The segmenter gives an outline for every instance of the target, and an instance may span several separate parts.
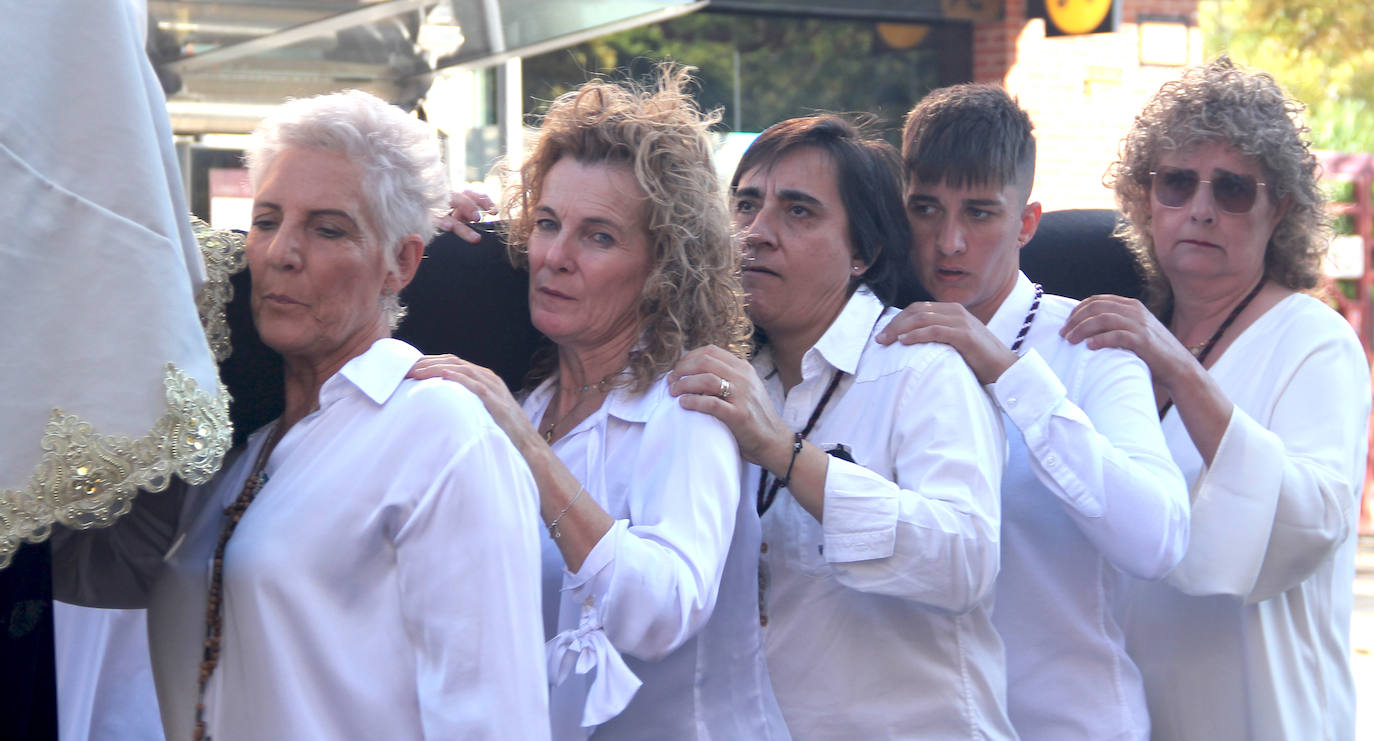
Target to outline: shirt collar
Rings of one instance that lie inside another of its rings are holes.
[[[1005,346],[1009,347],[1015,339],[1034,300],[1035,286],[1023,272],[1018,271],[1017,280],[1012,290],[999,307],[987,325],[989,329]]]
[[[420,351],[404,342],[391,338],[383,338],[378,340],[365,352],[351,359],[332,377],[323,384],[320,393],[320,406],[324,407],[330,402],[346,394],[349,383],[379,405],[384,404],[399,386],[409,370],[421,356]]]
[[[851,375],[855,373],[863,351],[871,339],[877,320],[886,308],[867,286],[861,285],[850,297],[840,313],[813,347],[804,354],[802,365],[803,377],[809,377],[823,369],[823,364],[827,364],[838,370]]]

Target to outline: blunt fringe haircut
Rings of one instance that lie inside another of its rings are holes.
[[[959,84],[931,91],[907,114],[903,131],[901,154],[905,178],[929,184],[945,183],[954,188],[991,186],[1001,188],[1013,183],[1021,186],[1024,196],[1028,196],[1034,181],[1036,146],[1032,123],[1028,115],[1002,87],[989,84]]]

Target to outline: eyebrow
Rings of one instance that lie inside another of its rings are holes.
[[[962,200],[959,205],[984,208],[993,207],[1000,207],[1004,205],[1002,202],[996,199],[984,199],[972,198]],[[917,202],[923,202],[940,203],[940,200],[934,196],[922,193],[908,195],[907,200],[908,203]]]
[[[589,216],[581,220],[581,224],[597,224],[606,226],[623,231],[626,227],[607,217]],[[535,208],[536,213],[545,213],[555,218],[561,218],[558,214],[552,207],[545,205],[540,205]]]
[[[797,202],[820,206],[824,205],[818,198],[800,189],[783,189],[776,192],[779,200],[790,202]],[[749,186],[737,188],[735,192],[735,198],[763,199],[763,192],[757,187]]]
[[[307,212],[308,219],[314,219],[323,216],[336,216],[345,219],[355,228],[360,228],[356,219],[349,213],[340,209],[315,209]],[[253,204],[253,209],[268,208],[277,211],[283,210],[279,204],[271,202],[260,201]]]
[[[798,202],[816,205],[818,206],[823,205],[821,201],[807,192],[796,189],[783,189],[778,192],[779,197],[783,200],[791,202]]]

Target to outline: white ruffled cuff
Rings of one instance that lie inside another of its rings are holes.
[[[561,632],[546,644],[548,674],[555,686],[564,682],[572,671],[585,675],[595,668],[596,672],[590,683],[581,723],[582,727],[593,727],[608,721],[624,711],[642,683],[630,669],[605,634],[598,611],[589,600],[583,605],[579,624],[576,628]]]

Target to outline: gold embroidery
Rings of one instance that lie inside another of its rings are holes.
[[[192,484],[205,483],[218,469],[231,440],[227,390],[220,384],[217,397],[202,390],[194,379],[169,362],[164,379],[168,408],[147,436],[137,439],[99,434],[81,417],[54,408],[41,439],[42,458],[25,489],[0,491],[0,568],[6,567],[22,541],[41,542],[49,535],[53,521],[77,529],[107,526],[128,511],[137,490],[163,491],[175,475]]]
[[[207,280],[197,297],[197,309],[215,361],[219,364],[230,355],[232,349],[230,332],[226,314],[226,306],[232,301],[234,294],[230,277],[246,268],[243,236],[231,231],[214,229],[200,219],[192,217],[193,230],[200,246],[207,274]]]

